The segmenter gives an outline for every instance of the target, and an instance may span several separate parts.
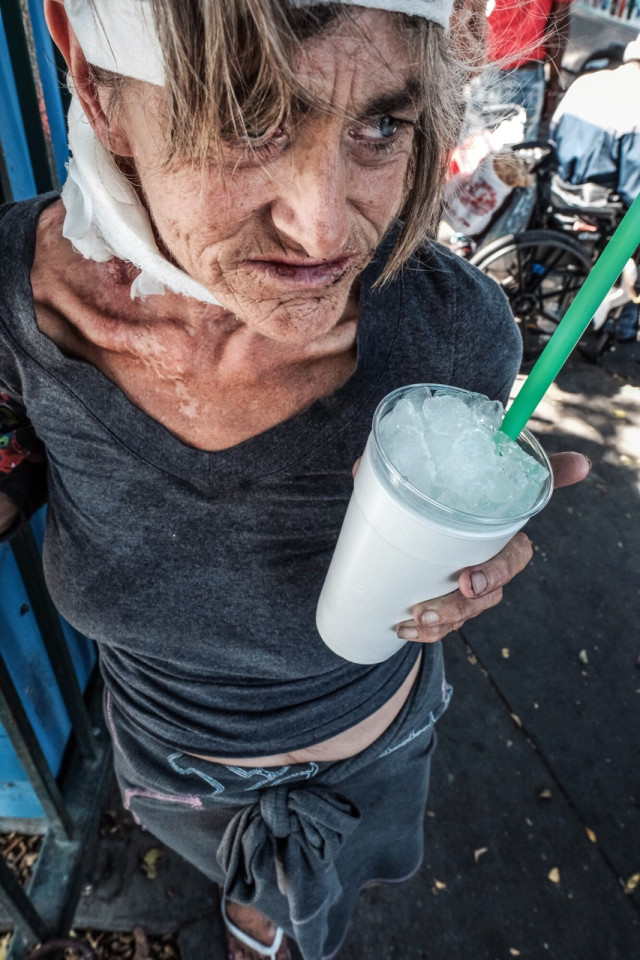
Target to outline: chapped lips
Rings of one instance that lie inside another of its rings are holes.
[[[356,259],[356,255],[350,254],[327,260],[308,260],[300,261],[273,259],[253,259],[245,262],[253,268],[258,270],[268,277],[297,286],[310,286],[326,284],[336,282],[352,266]]]

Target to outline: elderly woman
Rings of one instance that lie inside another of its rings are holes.
[[[64,617],[98,644],[116,769],[125,805],[137,820],[220,884],[232,958],[288,957],[285,933],[296,940],[305,960],[328,958],[338,952],[357,891],[370,880],[402,880],[419,866],[434,724],[450,696],[442,671],[440,638],[500,599],[501,588],[529,560],[529,541],[519,533],[496,559],[464,571],[454,594],[417,605],[398,633],[410,642],[386,662],[367,667],[342,660],[324,645],[315,628],[315,607],[349,497],[353,464],[364,448],[373,410],[384,394],[404,383],[433,381],[460,385],[506,402],[520,359],[517,330],[499,287],[431,241],[448,152],[456,140],[460,85],[447,31],[449,0],[373,0],[369,5],[273,0],[44,0],[50,30],[68,65],[73,97],[69,120],[72,157],[62,197],[48,195],[0,210],[0,384],[12,457],[2,465],[1,526],[10,535],[49,493],[44,562],[51,594]],[[575,482],[588,471],[584,457],[568,454],[556,461],[556,485]]]

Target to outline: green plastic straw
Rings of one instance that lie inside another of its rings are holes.
[[[618,278],[627,262],[640,244],[640,195],[638,195],[629,209],[576,295],[506,414],[500,429],[514,440],[518,437],[586,329],[596,311]]]

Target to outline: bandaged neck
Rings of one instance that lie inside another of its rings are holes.
[[[203,285],[166,259],[157,246],[149,215],[133,186],[118,168],[113,157],[105,148],[95,134],[75,94],[73,94],[68,116],[69,144],[72,155],[68,165],[68,176],[62,191],[62,198],[66,213],[62,233],[84,257],[99,262],[105,262],[114,257],[133,264],[141,270],[131,286],[131,298],[164,293],[168,290],[212,304],[219,303]]]

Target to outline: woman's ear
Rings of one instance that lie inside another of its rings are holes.
[[[131,149],[127,138],[117,125],[111,123],[106,111],[108,93],[99,91],[92,77],[92,72],[70,23],[62,0],[44,0],[44,10],[47,24],[53,40],[59,49],[67,64],[75,92],[96,135],[107,149],[120,156],[131,156]]]

